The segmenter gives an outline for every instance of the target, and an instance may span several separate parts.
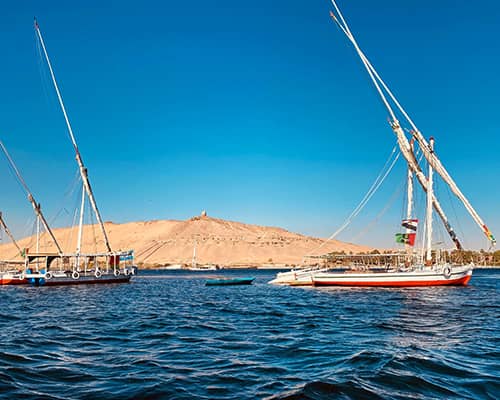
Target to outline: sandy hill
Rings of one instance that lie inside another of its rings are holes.
[[[202,215],[184,221],[170,220],[159,220],[118,224],[106,221],[105,225],[113,250],[135,249],[136,262],[151,265],[163,264],[191,263],[195,242],[196,244],[196,259],[199,264],[211,263],[228,266],[276,264],[300,264],[305,254],[309,254],[323,244],[323,239],[310,237],[274,227],[267,227],[223,220]],[[95,225],[84,226],[83,252],[102,251],[105,247],[99,227]],[[77,236],[77,227],[55,229],[54,233],[58,241],[65,251],[75,251]],[[321,253],[336,251],[354,252],[369,251],[369,247],[332,240],[322,247]],[[9,243],[0,246],[0,259],[12,258],[17,252],[13,244]],[[17,241],[21,248],[28,247],[32,253],[35,249],[35,236]],[[41,243],[40,251],[55,250],[48,234],[44,234]]]

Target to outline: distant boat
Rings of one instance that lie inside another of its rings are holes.
[[[187,269],[191,271],[215,271],[219,269],[217,266],[218,265],[210,264],[202,264],[204,265],[199,264],[199,265],[188,267]]]
[[[166,270],[181,270],[183,269],[183,265],[181,264],[170,264],[162,267],[159,269]]]
[[[205,285],[208,286],[218,286],[239,285],[248,285],[252,284],[255,279],[254,277],[244,277],[240,278],[222,278],[210,279],[206,280]]]
[[[210,264],[198,264],[196,258],[197,242],[195,239],[193,249],[193,255],[191,265],[186,268],[191,271],[214,271],[220,269],[216,266],[218,265]]]

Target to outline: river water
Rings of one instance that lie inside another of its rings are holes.
[[[299,288],[271,286],[266,283],[276,273],[267,271],[226,271],[216,274],[230,276],[256,276],[252,286],[205,287],[205,279],[214,274],[177,271],[146,271],[127,284],[68,287],[0,287],[0,398],[77,399],[365,399],[447,398],[492,399],[500,395],[500,335],[499,270],[476,270],[468,287],[405,288],[401,289],[361,288]]]

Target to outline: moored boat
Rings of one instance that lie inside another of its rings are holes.
[[[186,267],[187,270],[194,271],[214,271],[219,269],[217,265],[209,263],[210,264],[199,264],[197,261],[196,257],[197,257],[196,253],[197,249],[197,241],[195,238],[193,249],[193,255],[191,264]]]
[[[58,242],[41,210],[40,204],[36,202],[13,161],[2,144],[2,148],[9,162],[19,181],[25,190],[37,216],[37,222],[41,222],[51,238],[57,252],[47,253],[40,253],[38,250],[34,253],[23,252],[25,257],[23,277],[30,283],[37,286],[67,285],[129,282],[132,276],[137,274],[137,268],[134,264],[134,250],[122,251],[113,251],[111,247],[105,227],[93,193],[88,175],[88,171],[84,163],[73,132],[41,33],[39,26],[35,19],[34,27],[36,36],[42,49],[65,121],[69,136],[74,149],[82,183],[82,191],[79,217],[77,247],[74,253],[64,252]],[[101,231],[106,249],[102,252],[84,253],[82,249],[82,241],[85,204],[87,197]]]
[[[315,266],[310,267],[298,268],[289,271],[281,272],[277,273],[276,277],[267,283],[279,285],[302,286],[309,286],[313,285],[312,274],[318,272],[323,272],[329,269],[325,267]]]
[[[160,268],[162,270],[181,270],[183,269],[183,265],[181,264],[168,264],[170,265],[166,265]]]
[[[50,286],[92,284],[123,283],[129,282],[132,276],[137,275],[137,268],[133,263],[133,254],[130,252],[103,253],[99,254],[94,253],[90,254],[65,254],[49,253],[29,254],[27,257],[27,267],[25,271],[24,276],[27,282],[35,286]]]
[[[19,271],[10,271],[0,272],[0,285],[20,285],[27,284],[28,282],[22,270],[21,271],[17,270]]]
[[[396,137],[400,152],[393,159],[386,171],[379,176],[365,197],[331,239],[343,230],[365,205],[393,167],[401,153],[407,164],[406,182],[407,196],[406,215],[401,224],[405,231],[395,235],[396,242],[404,245],[405,251],[400,254],[380,255],[378,262],[366,262],[361,255],[361,263],[352,256],[347,257],[348,263],[343,271],[307,271],[297,280],[295,271],[284,273],[271,282],[293,284],[310,280],[314,286],[422,286],[467,285],[471,278],[474,266],[470,264],[456,265],[448,259],[451,252],[433,248],[433,212],[437,214],[454,246],[459,253],[463,248],[434,191],[434,173],[440,176],[450,190],[460,201],[487,238],[491,248],[496,244],[495,238],[482,219],[459,188],[436,154],[434,146],[434,138],[426,139],[422,134],[360,48],[346,21],[339,9],[335,0],[331,0],[336,12],[331,12],[332,18],[354,47],[389,114],[389,122],[392,130]],[[421,251],[413,250],[416,244],[418,220],[414,205],[413,187],[415,179],[426,194],[424,234],[418,236],[421,241]],[[398,119],[396,113],[403,117],[403,122],[409,123],[409,128],[405,129]],[[332,253],[324,256],[327,264],[332,264]],[[416,151],[427,164],[427,172],[422,166]],[[387,256],[395,256],[395,262],[386,263]],[[406,132],[410,133],[410,140]]]
[[[248,285],[252,284],[255,279],[255,277],[242,277],[238,278],[218,278],[210,279],[206,280],[205,285],[208,286],[217,286],[238,285]]]
[[[216,265],[212,264],[195,264],[197,265],[192,265],[187,267],[188,270],[191,271],[214,271],[218,270],[218,267]]]
[[[473,265],[459,266],[443,265],[430,268],[423,266],[416,268],[411,271],[395,271],[375,272],[371,271],[361,272],[323,272],[312,274],[313,286],[368,286],[391,287],[441,286],[456,286],[467,285],[472,275]]]
[[[442,259],[440,251],[433,251],[432,245],[433,225],[433,212],[435,211],[440,218],[451,240],[459,252],[462,247],[435,194],[433,184],[435,171],[440,176],[462,203],[488,239],[491,247],[495,245],[496,240],[478,214],[458,187],[435,153],[433,137],[427,141],[374,68],[360,48],[340,10],[334,0],[331,0],[337,14],[331,12],[331,17],[352,44],[364,65],[383,103],[390,115],[390,125],[396,137],[401,153],[407,162],[407,195],[406,218],[401,222],[406,232],[395,234],[397,242],[405,245],[405,253],[397,256],[396,264],[388,265],[381,271],[366,270],[361,272],[353,271],[336,272],[332,271],[312,273],[312,281],[315,286],[423,286],[466,285],[472,277],[473,265],[453,265]],[[417,236],[418,220],[414,214],[413,181],[415,176],[426,194],[425,227],[422,238],[422,248],[420,252],[413,250]],[[410,125],[411,140],[409,141],[392,107],[395,106]],[[416,144],[427,163],[427,176],[419,163],[414,148]]]

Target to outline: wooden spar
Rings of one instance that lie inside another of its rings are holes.
[[[16,241],[14,237],[7,226],[3,218],[2,212],[0,212],[0,224],[13,243],[20,253],[22,253],[22,250]]]
[[[336,4],[335,0],[331,0],[343,24],[338,21],[333,13],[330,14],[354,46],[360,57],[367,68],[372,72],[371,77],[375,76],[378,81],[405,118],[413,128],[413,133],[427,161],[431,164],[433,168],[443,179],[448,185],[452,191],[464,205],[470,215],[486,236],[493,247],[497,243],[494,236],[485,224],[482,219],[459,188],[434,152],[430,150],[429,144],[399,102],[360,49],[345,20]],[[386,99],[380,91],[378,85],[376,85],[380,95],[386,107],[390,108]],[[391,117],[394,118],[392,110],[390,110]]]
[[[413,212],[413,172],[409,164],[408,166],[407,173],[407,211],[406,218],[409,222],[412,218]],[[409,256],[412,251],[412,246],[409,244],[405,244],[406,251]],[[411,235],[409,234],[415,233],[410,228],[406,228],[406,234]],[[412,140],[410,143],[411,151],[414,152],[414,144]]]
[[[78,256],[79,255],[81,251],[82,238],[83,234],[83,221],[85,202],[85,191],[83,187],[82,188],[82,195],[80,211],[79,222],[78,236],[77,243],[77,248],[76,252]]]
[[[192,267],[195,268],[196,268],[196,250],[197,240],[195,239],[193,251],[192,263]]]
[[[111,248],[105,228],[92,190],[88,176],[87,168],[85,167],[71,126],[57,82],[52,67],[41,33],[38,23],[37,23],[36,18],[34,24],[36,33],[41,45],[48,65],[52,80],[67,127],[70,137],[72,143],[76,154],[76,158],[84,186],[102,232],[107,250],[111,252]]]
[[[398,144],[402,153],[423,189],[425,192],[427,189],[427,179],[417,162],[408,140],[395,116],[394,112],[383,92],[380,87],[379,82],[385,90],[386,86],[371,65],[369,61],[359,47],[354,37],[348,27],[334,0],[332,2],[336,9],[338,14],[345,26],[341,24],[332,12],[330,14],[332,18],[352,43],[366,68],[380,96],[392,119],[391,126],[397,138]],[[433,195],[433,204],[434,208],[441,219],[448,233],[458,250],[462,250],[462,246],[456,235],[456,234],[435,195]]]
[[[9,154],[4,144],[0,140],[0,146],[2,149],[17,178],[23,187],[27,194],[28,199],[32,206],[37,217],[39,218],[47,232],[48,232],[56,247],[59,254],[62,254],[62,250],[60,246],[42,212],[40,204],[36,202],[26,183],[23,178]]]
[[[427,234],[426,239],[426,265],[431,267],[432,263],[432,214],[433,206],[432,208],[433,185],[433,169],[431,164],[429,162],[428,169],[428,179],[427,196],[426,219],[426,230]],[[430,142],[431,149],[433,152],[434,143],[434,139],[431,137]]]

